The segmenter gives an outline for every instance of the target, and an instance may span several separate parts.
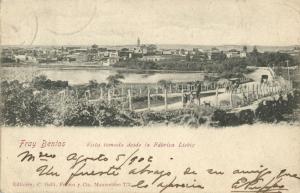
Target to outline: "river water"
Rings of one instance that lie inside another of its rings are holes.
[[[122,73],[125,78],[123,81],[125,83],[156,83],[160,80],[169,80],[175,82],[183,82],[188,81],[203,80],[204,76],[204,73],[196,72],[139,72],[130,72],[123,70],[123,71],[112,69],[109,70],[105,69],[94,69],[74,68],[70,69],[54,68],[25,67],[24,67],[2,67],[0,76],[2,80],[16,80],[23,81],[30,80],[34,77],[40,75],[46,75],[48,79],[55,80],[60,80],[69,81],[70,84],[83,84],[87,83],[91,80],[95,80],[100,83],[102,82],[106,82],[107,77],[118,73]]]

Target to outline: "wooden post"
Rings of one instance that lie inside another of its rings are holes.
[[[103,97],[103,88],[101,86],[100,91],[100,98],[102,101]]]
[[[122,110],[123,112],[125,108],[125,104],[126,98],[124,96],[124,87],[122,84],[121,91],[121,96],[122,106]]]
[[[140,86],[139,90],[139,94],[142,95],[142,88]]]
[[[241,90],[243,98],[243,102],[245,102],[244,98],[245,99],[244,97],[247,97],[246,92],[247,92],[245,88],[243,87],[241,87],[242,91]]]
[[[258,101],[259,97],[259,86],[260,85],[256,84],[256,98]]]
[[[182,98],[182,106],[185,107],[184,100],[184,91],[183,86],[181,90]]]
[[[85,91],[84,95],[85,94],[86,101],[87,100],[91,99],[90,98],[90,90],[86,90],[88,91]],[[65,91],[64,94],[65,96]]]
[[[167,90],[165,87],[164,92],[164,96],[165,94],[164,100],[165,104],[165,108],[166,112],[168,108],[167,99]]]
[[[111,91],[112,90],[108,89],[108,104],[111,104]]]
[[[230,92],[230,106],[233,107],[233,88]]]
[[[133,91],[133,86],[131,84],[130,87],[130,91],[133,96],[132,89]]]
[[[255,94],[255,84],[253,84],[252,87],[252,97],[253,101],[254,101],[256,97]]]
[[[170,89],[170,93],[172,93],[172,84],[170,84],[169,89]]]
[[[148,106],[148,110],[152,109],[151,108],[151,101],[150,103],[151,98],[150,93],[150,89],[148,85],[147,90],[149,92],[147,92]]]
[[[250,88],[248,84],[247,87],[247,91],[246,89],[247,95],[248,103],[250,100]]]
[[[79,90],[75,89],[75,94],[77,99],[79,99],[78,91]]]
[[[128,89],[128,98],[129,106],[129,110],[133,111],[131,110],[133,110],[132,107],[132,102],[131,93],[131,89]]]
[[[218,99],[218,85],[216,88],[216,104],[217,108],[219,106],[218,102],[219,104]],[[199,103],[199,105],[200,105],[200,104]]]

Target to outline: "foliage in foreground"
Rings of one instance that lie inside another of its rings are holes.
[[[70,96],[67,97],[62,100],[62,96],[56,92],[52,92],[43,89],[37,90],[36,86],[36,82],[26,84],[15,81],[9,82],[5,81],[1,83],[1,124],[8,126],[43,126],[49,124],[60,126],[60,125],[71,126],[131,126],[138,125],[138,122],[132,119],[124,113],[120,112],[118,106],[120,104],[107,104],[106,102],[102,101],[96,104],[90,104],[86,101]]]
[[[286,115],[292,113],[299,100],[299,92],[287,95],[287,100],[280,97],[278,100],[261,102],[255,112],[248,110],[243,110],[237,114],[214,108],[205,106],[195,106],[191,108],[170,111],[152,112],[150,111],[139,113],[121,110],[122,103],[113,100],[110,104],[104,101],[99,101],[95,103],[91,103],[83,98],[79,98],[74,95],[65,96],[60,94],[60,87],[67,87],[72,92],[72,87],[62,82],[52,81],[41,77],[30,82],[22,83],[15,81],[8,82],[6,81],[1,82],[1,90],[0,117],[1,125],[10,126],[42,126],[46,125],[67,126],[104,126],[108,127],[113,126],[136,126],[140,125],[165,124],[187,125],[193,127],[197,127],[203,124],[216,123],[217,126],[232,126],[244,124],[251,124],[256,121],[267,122],[277,122],[286,120]],[[138,98],[136,100],[144,100],[147,98]]]

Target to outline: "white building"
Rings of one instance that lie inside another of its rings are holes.
[[[227,53],[226,51],[226,57],[229,58],[243,58],[247,57],[247,53],[243,51],[240,51],[233,49],[231,51],[230,49]]]
[[[141,61],[153,61],[154,62],[159,61],[165,59],[165,58],[159,55],[152,55],[150,56],[144,56],[141,58],[138,59]]]
[[[37,62],[37,61],[36,57],[27,55],[26,54],[24,55],[14,55],[15,60],[21,62],[35,62],[33,63]]]
[[[170,50],[163,50],[162,53],[164,55],[171,55],[172,53],[172,51]]]
[[[100,64],[103,66],[110,66],[117,63],[119,61],[119,57],[109,57],[101,59]]]

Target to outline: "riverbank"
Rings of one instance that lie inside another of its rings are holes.
[[[157,83],[160,80],[165,80],[173,82],[181,82],[200,81],[204,79],[205,73],[201,72],[185,72],[181,71],[177,72],[173,71],[142,71],[114,68],[92,68],[82,67],[76,68],[72,67],[64,68],[62,66],[56,67],[55,66],[42,68],[38,66],[20,66],[16,67],[2,67],[0,72],[1,76],[0,75],[1,80],[8,80],[6,81],[18,80],[22,82],[32,80],[35,76],[43,75],[52,80],[57,80],[68,81],[70,85],[77,85],[88,84],[91,80],[96,81],[99,83],[103,83],[107,82],[107,77],[120,73],[125,77],[121,80],[123,83],[130,84],[142,83],[153,84]]]
[[[126,72],[133,72],[140,73],[147,72],[152,73],[150,72],[157,73],[206,73],[208,72],[197,70],[181,70],[161,69],[144,69],[126,68],[107,66],[102,66],[96,63],[50,63],[46,64],[26,63],[8,63],[6,64],[1,64],[1,67],[34,67],[44,69],[50,69],[71,70],[112,70]],[[217,74],[211,72],[208,74]]]

